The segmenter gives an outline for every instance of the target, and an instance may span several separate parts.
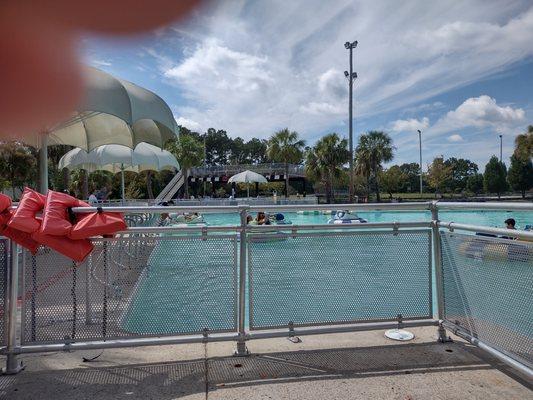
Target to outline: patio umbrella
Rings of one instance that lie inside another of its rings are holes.
[[[133,148],[143,142],[162,147],[167,140],[176,137],[177,126],[172,112],[167,104],[158,96],[152,92],[127,81],[116,78],[111,75],[92,67],[85,67],[84,72],[86,85],[85,92],[85,97],[72,118],[47,131],[35,136],[28,144],[41,148],[40,171],[41,191],[47,191],[47,145],[52,144],[62,144],[71,145],[89,151],[106,144],[117,144]]]
[[[125,146],[112,144],[100,146],[89,152],[79,148],[74,149],[65,154],[60,160],[58,165],[60,169],[84,169],[90,172],[98,170],[104,170],[114,173],[121,172],[121,189],[122,199],[125,199],[124,174],[125,171],[140,172],[146,170],[150,170],[159,171],[167,169],[179,169],[179,165],[175,157],[169,152],[147,143],[141,143],[133,149]]]
[[[247,183],[247,197],[249,197],[249,183],[267,183],[268,181],[264,176],[249,170],[247,170],[232,176],[228,179],[228,183]]]

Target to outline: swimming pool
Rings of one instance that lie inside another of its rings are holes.
[[[517,225],[517,229],[522,229],[527,225],[533,225],[533,213],[525,211],[502,211],[480,210],[478,211],[439,211],[439,217],[442,221],[484,226],[505,228],[504,221],[508,218],[515,218]],[[427,221],[431,220],[431,211],[360,211],[356,213],[361,217],[366,219],[370,222],[396,222]],[[325,224],[331,216],[322,214],[309,214],[305,215],[292,212],[281,212],[294,224],[300,225],[311,224]],[[208,225],[217,226],[237,225],[241,222],[237,213],[230,214],[226,213],[205,213],[204,218]]]
[[[357,247],[350,248],[353,238],[307,238],[299,243],[293,238],[280,242],[255,244],[256,256],[267,255],[261,260],[262,270],[256,268],[254,274],[264,274],[265,290],[255,293],[255,300],[262,308],[263,318],[268,309],[282,310],[289,306],[306,319],[314,296],[298,298],[302,288],[313,288],[310,293],[320,294],[320,289],[314,288],[314,283],[329,282],[328,288],[333,293],[342,293],[348,308],[339,307],[334,301],[339,297],[331,297],[331,303],[321,303],[319,312],[327,311],[334,320],[341,320],[348,315],[379,315],[384,317],[394,315],[389,303],[400,302],[394,295],[410,296],[410,309],[418,313],[432,307],[427,301],[431,297],[435,308],[435,282],[428,288],[428,259],[430,255],[427,237],[407,237],[401,240],[391,240],[393,235],[386,235],[379,239],[369,235],[360,238]],[[155,247],[144,270],[141,274],[125,308],[121,321],[122,329],[136,334],[156,335],[199,332],[206,327],[214,331],[231,331],[236,325],[238,239],[235,233],[203,240],[194,237],[182,238],[165,237]],[[439,211],[441,220],[476,225],[503,227],[504,219],[515,218],[519,229],[533,222],[533,213],[521,211]],[[364,211],[356,213],[370,222],[388,222],[429,221],[432,215],[429,211]],[[325,224],[330,217],[323,214],[284,213],[285,217],[298,225]],[[239,225],[239,214],[205,213],[204,218],[209,226]],[[347,303],[352,294],[348,280],[364,280],[368,281],[356,305]],[[368,296],[367,303],[376,305],[376,298],[380,296],[383,301],[371,312],[361,307],[365,302],[364,296]],[[409,258],[409,266],[394,266],[394,258]],[[395,281],[394,274],[410,268],[412,279],[408,275]],[[322,256],[327,250],[339,256],[334,261]],[[417,292],[401,291],[402,287],[408,287],[418,286]],[[258,321],[259,325],[268,325],[271,319]],[[331,277],[333,269],[338,272],[336,280]],[[358,253],[356,261],[345,262]],[[293,292],[294,303],[286,297]],[[394,251],[381,251],[386,246]],[[250,293],[246,288],[247,304]],[[409,310],[401,311],[407,317]],[[341,272],[349,278],[342,279]],[[250,317],[246,312],[246,324]]]

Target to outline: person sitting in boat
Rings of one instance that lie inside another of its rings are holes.
[[[251,224],[254,220],[252,216],[251,215],[247,215],[246,221],[247,225]]]
[[[270,225],[270,221],[265,212],[261,211],[257,213],[256,221],[257,225]]]
[[[516,222],[513,218],[509,218],[504,221],[506,228],[512,230],[516,230]],[[514,237],[502,236],[503,239],[508,239],[512,240],[516,239]]]

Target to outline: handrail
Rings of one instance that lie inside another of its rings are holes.
[[[533,232],[513,229],[497,228],[463,224],[452,222],[445,222],[435,221],[440,228],[445,228],[451,231],[456,230],[462,230],[466,231],[483,233],[488,234],[500,235],[508,237],[512,237],[522,239],[533,240]]]
[[[478,210],[482,209],[485,210],[514,210],[533,211],[533,202],[465,202],[439,202],[441,201],[435,203],[437,208],[440,210],[462,210],[460,209]]]

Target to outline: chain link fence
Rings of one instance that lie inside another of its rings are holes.
[[[7,276],[8,269],[9,265],[8,248],[9,246],[8,239],[4,238],[0,238],[0,346],[5,345],[6,343],[6,336],[5,332],[6,322],[6,298]]]

